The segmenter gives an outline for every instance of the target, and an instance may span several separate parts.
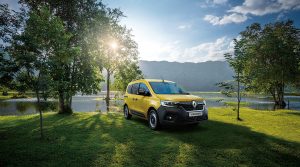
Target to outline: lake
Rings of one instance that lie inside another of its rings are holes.
[[[38,113],[36,98],[26,98],[22,99],[12,99],[0,101],[0,115],[21,115],[34,114]],[[82,95],[73,96],[72,109],[76,112],[92,112],[96,111],[101,112],[106,112],[107,107],[102,95],[88,96],[80,96]],[[229,102],[236,101],[236,98],[232,97],[227,97],[221,93],[213,92],[192,92],[192,94],[205,98],[207,103],[207,107],[218,107],[225,106],[225,102]],[[263,110],[274,110],[274,104],[270,97],[262,96],[257,95],[257,96],[246,97],[242,98],[242,102],[245,102],[247,106],[254,109]],[[289,100],[289,108],[295,110],[300,110],[300,96],[285,96],[286,103]],[[44,112],[50,111],[57,110],[58,104],[57,100],[50,98],[48,102],[43,102],[41,106]],[[123,105],[123,100],[111,100],[110,104],[112,108]],[[111,95],[113,97],[115,96]]]

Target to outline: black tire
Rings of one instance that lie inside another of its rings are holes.
[[[149,127],[153,130],[158,130],[160,128],[160,124],[159,119],[157,112],[153,109],[151,110],[150,111],[148,117],[148,121]]]
[[[129,109],[127,105],[125,105],[124,107],[124,111],[123,109],[125,119],[129,120],[130,118],[131,120],[132,115],[130,114]]]

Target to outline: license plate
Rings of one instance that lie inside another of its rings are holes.
[[[189,117],[202,116],[202,112],[189,112]]]

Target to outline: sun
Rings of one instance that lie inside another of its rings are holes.
[[[118,47],[118,43],[115,41],[111,41],[113,42],[109,42],[111,43],[109,44],[111,49],[116,50]]]

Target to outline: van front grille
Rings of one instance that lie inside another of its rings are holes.
[[[186,110],[186,111],[199,110],[203,110],[204,106],[204,104],[202,103],[197,102],[197,106],[194,108],[192,104],[192,102],[180,102],[179,105],[180,106]]]

